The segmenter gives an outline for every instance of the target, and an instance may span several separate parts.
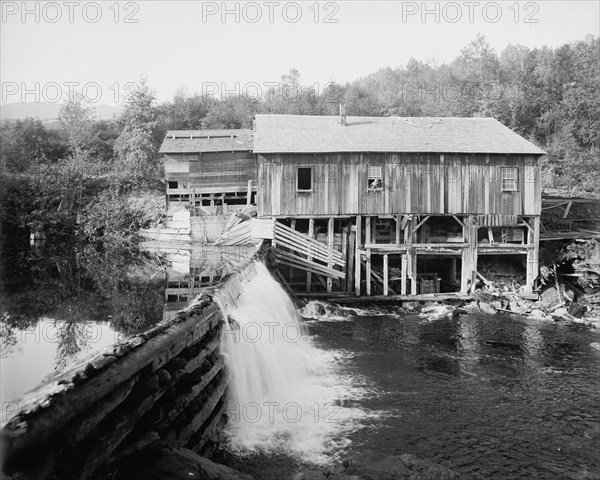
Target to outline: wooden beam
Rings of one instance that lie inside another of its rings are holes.
[[[342,230],[342,257],[345,263],[344,267],[344,271],[346,276],[344,281],[343,281],[340,289],[346,292],[349,280],[348,269],[347,247],[348,239],[348,230],[346,226]]]
[[[418,279],[417,270],[417,254],[411,248],[411,253],[410,257],[412,262],[412,267],[411,290],[411,294],[416,296],[417,292],[417,277]]]
[[[309,270],[307,273],[307,278],[306,289],[307,293],[310,293],[311,289],[312,279],[312,274]],[[313,238],[314,234],[314,218],[310,218],[309,221],[309,229],[308,234],[310,238]],[[312,260],[312,257],[308,257],[308,261]]]
[[[389,280],[388,265],[388,255],[384,253],[383,258],[383,295],[386,296],[388,295]]]
[[[366,295],[369,296],[371,295],[371,277],[372,273],[371,260],[371,250],[367,248],[366,253]]]
[[[568,201],[564,201],[550,206],[544,207],[543,206],[542,211],[545,210],[547,210],[559,207],[565,205],[569,204],[567,203],[573,203]]]
[[[451,257],[450,260],[450,279],[452,284],[456,283],[457,263],[457,258],[455,257]]]
[[[247,189],[247,200],[246,205],[249,206],[251,205],[252,187],[252,180],[250,179],[248,180]]]
[[[396,229],[395,232],[396,236],[395,241],[396,241],[396,245],[400,245],[401,241],[401,237],[400,234],[401,230],[401,226],[399,216],[398,214],[397,216],[395,216]]]
[[[288,265],[288,278],[291,282],[292,281],[294,268],[293,267]],[[294,230],[296,230],[296,220],[295,218],[291,220],[291,228]],[[249,184],[251,185],[251,180],[249,180]]]
[[[411,235],[414,235],[417,231],[430,217],[431,216],[427,216],[422,220],[417,224],[417,225],[412,231]]]
[[[406,226],[407,223],[412,219],[412,215],[403,215],[401,223],[401,229],[404,230]]]
[[[401,259],[401,293],[402,295],[406,295],[407,291],[407,256],[406,254],[402,254]]]
[[[356,249],[355,251],[356,232],[351,229],[349,236],[348,256],[347,275],[348,275],[347,280],[347,291],[349,292],[353,291],[354,285],[354,278],[353,273]]]
[[[490,244],[494,244],[495,243],[494,240],[493,232],[491,227],[488,227],[488,237]]]
[[[463,230],[469,229],[468,228],[456,215],[452,215],[452,216],[459,224],[459,225],[463,227]]]
[[[563,219],[566,219],[568,216],[570,210],[573,203],[574,202],[570,201],[567,206],[563,215]]]
[[[534,230],[529,224],[527,221],[521,218],[521,223],[518,225],[521,225],[527,227],[529,231],[529,233],[533,233],[534,231]]]
[[[354,260],[355,264],[355,290],[356,296],[360,296],[361,290],[361,270],[362,268],[361,263],[360,248],[362,239],[361,237],[362,233],[361,230],[362,218],[360,215],[356,217],[356,225],[355,258]]]
[[[366,248],[366,294],[367,296],[371,295],[371,252],[370,248]],[[365,243],[371,243],[372,238],[371,221],[371,217],[367,216],[365,220]]]
[[[334,218],[330,216],[328,223],[328,247],[330,251],[334,249]],[[327,279],[327,292],[332,292],[332,284],[333,280],[330,276]],[[333,265],[330,261],[327,267],[333,269]]]
[[[439,293],[435,294],[402,295],[391,295],[385,296],[381,295],[377,295],[369,297],[332,297],[330,301],[342,304],[356,304],[364,302],[387,302],[410,301],[450,301],[455,300],[460,301],[471,300],[473,296],[457,293]]]
[[[532,294],[535,280],[539,274],[539,252],[540,230],[540,217],[536,216],[531,219],[533,223],[533,228],[528,233],[528,244],[534,246],[528,248],[527,253],[526,276],[526,280],[525,293]]]
[[[466,249],[463,249],[462,256],[461,289],[461,293],[467,293],[474,285],[474,275],[477,268],[478,246],[478,227],[477,218],[470,214],[468,222],[468,227],[463,232],[464,239],[468,241]]]

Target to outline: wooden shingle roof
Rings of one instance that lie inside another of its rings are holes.
[[[158,153],[188,153],[213,152],[252,151],[252,130],[248,129],[225,129],[221,130],[174,130],[168,131]]]
[[[405,117],[347,117],[346,126],[341,126],[339,116],[274,115],[257,114],[255,118],[254,153],[315,153],[338,152],[404,152],[524,154],[543,155],[545,152],[493,118]]]

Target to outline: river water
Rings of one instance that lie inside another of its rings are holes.
[[[544,478],[573,479],[600,478],[600,417],[599,402],[600,382],[600,354],[588,346],[600,336],[578,326],[533,322],[516,316],[500,315],[490,316],[471,314],[435,320],[405,313],[397,316],[355,316],[343,322],[319,321],[312,326],[320,348],[352,351],[344,369],[369,380],[378,393],[357,401],[362,409],[384,412],[377,419],[349,436],[351,443],[343,455],[367,462],[402,453],[411,453],[450,467],[463,478],[508,479]]]
[[[367,466],[393,455],[409,453],[451,468],[462,478],[472,479],[585,479],[600,478],[600,420],[599,415],[600,353],[589,346],[600,339],[599,333],[578,325],[532,321],[516,315],[451,314],[443,305],[413,312],[396,308],[355,310],[314,302],[301,309],[307,334],[300,343],[294,335],[276,334],[267,339],[267,325],[285,325],[282,318],[294,319],[287,306],[276,306],[283,292],[268,279],[258,278],[248,289],[250,307],[270,303],[269,309],[254,310],[247,306],[233,313],[241,333],[237,354],[241,357],[229,366],[242,375],[233,385],[243,384],[243,394],[235,393],[225,440],[229,451],[234,453],[225,460],[240,470],[263,479],[289,478],[303,466],[318,464],[324,469],[347,460]],[[245,327],[251,325],[264,335],[244,334]]]
[[[426,314],[392,309],[351,310],[313,303],[303,309],[304,319],[296,317],[282,321],[281,312],[290,308],[284,300],[278,308],[256,311],[251,301],[234,319],[242,330],[244,319],[270,319],[282,327],[290,321],[299,327],[288,331],[284,343],[265,353],[250,352],[267,375],[275,365],[279,377],[260,380],[263,389],[245,391],[243,400],[229,409],[231,421],[225,435],[228,464],[263,479],[287,478],[302,466],[325,467],[350,459],[357,463],[372,463],[388,456],[408,453],[443,464],[465,478],[472,479],[585,479],[600,478],[600,420],[598,394],[600,390],[600,354],[589,345],[600,340],[599,332],[579,326],[528,320],[518,316],[467,314],[450,317],[434,310]],[[143,262],[124,262],[124,258],[105,253],[96,263],[77,260],[78,265],[68,270],[53,258],[54,274],[17,285],[2,312],[2,396],[3,406],[40,382],[43,377],[108,344],[141,331],[186,305],[205,284],[219,280],[250,252],[243,252],[223,270],[223,258],[213,252],[174,249],[146,254]],[[282,289],[265,280],[247,295],[262,304],[276,301]],[[252,412],[246,408],[257,397],[265,415],[272,412],[278,420],[247,425]],[[300,404],[300,419],[296,411],[287,407]],[[290,387],[277,388],[271,381]],[[246,420],[245,427],[234,419]]]

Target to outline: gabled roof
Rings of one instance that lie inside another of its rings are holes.
[[[172,130],[168,131],[158,153],[188,153],[213,152],[252,151],[252,130],[248,129],[225,129],[221,130]]]
[[[255,118],[254,153],[314,153],[337,152],[404,152],[524,154],[541,155],[546,153],[493,118],[405,117],[347,117],[346,126],[341,126],[339,116],[266,115],[258,113]]]

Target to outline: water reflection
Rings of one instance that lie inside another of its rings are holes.
[[[48,241],[43,247],[36,245],[30,247],[25,236],[20,242],[5,242],[4,249],[7,253],[2,271],[3,294],[0,309],[0,342],[2,346],[2,401],[12,400],[39,384],[44,378],[114,343],[146,330],[162,320],[170,318],[184,307],[206,287],[219,282],[228,274],[245,262],[255,253],[255,247],[229,247],[189,246],[183,249],[169,244],[135,246],[116,238],[88,244],[73,241],[60,243]]]
[[[3,403],[13,400],[40,384],[47,376],[83,359],[87,355],[98,352],[119,340],[119,334],[113,330],[108,322],[70,322],[43,318],[26,329],[13,329],[2,334],[3,345],[1,366],[2,386],[0,397]],[[10,328],[8,322],[2,321],[2,329]]]
[[[153,244],[141,244],[145,250],[161,255],[165,262],[165,283],[163,319],[170,319],[180,310],[186,307],[191,300],[201,293],[207,287],[221,282],[224,278],[249,260],[256,253],[256,246],[222,246],[198,245],[185,249],[171,245],[151,243]]]

